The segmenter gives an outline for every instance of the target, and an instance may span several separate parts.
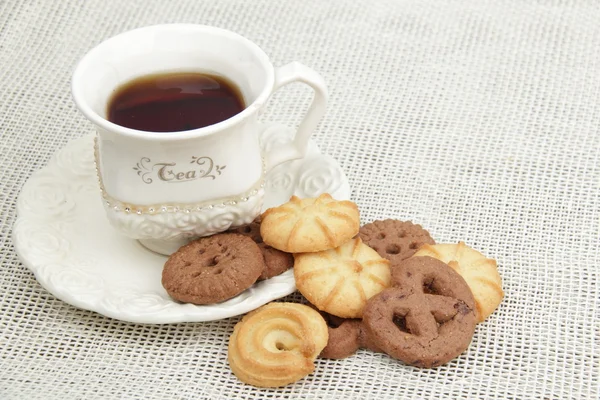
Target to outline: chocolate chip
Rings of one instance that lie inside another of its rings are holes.
[[[456,308],[459,313],[463,315],[467,315],[468,313],[472,312],[472,309],[467,306],[464,302],[460,301],[454,306]]]

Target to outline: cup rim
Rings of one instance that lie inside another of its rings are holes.
[[[123,32],[109,38],[96,45],[83,56],[76,66],[71,79],[71,91],[75,104],[83,115],[96,125],[106,130],[118,133],[128,137],[150,140],[181,140],[211,135],[235,125],[256,112],[265,104],[269,97],[274,83],[274,69],[266,53],[257,45],[248,39],[234,32],[221,28],[206,25],[194,24],[174,23],[176,24],[162,24],[146,26]],[[83,93],[82,75],[91,62],[95,55],[101,48],[109,46],[118,41],[126,40],[127,36],[137,31],[158,31],[179,29],[191,31],[202,31],[214,33],[233,39],[242,43],[256,54],[267,74],[266,84],[255,100],[239,113],[223,121],[204,127],[185,131],[163,132],[146,131],[129,128],[113,123],[96,113],[87,102]]]

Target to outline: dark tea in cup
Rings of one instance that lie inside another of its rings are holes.
[[[244,101],[239,88],[228,79],[222,76],[211,74],[194,72],[153,74],[137,78],[117,88],[108,103],[107,112],[108,120],[121,126],[142,131],[157,132],[175,132],[196,129],[212,125],[225,120],[241,112],[245,107]]]

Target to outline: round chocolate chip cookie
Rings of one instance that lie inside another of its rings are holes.
[[[235,232],[251,238],[256,243],[260,249],[264,258],[265,267],[258,280],[265,280],[281,274],[294,266],[294,261],[293,255],[276,249],[264,243],[260,233],[260,217],[251,223],[231,230],[231,232]]]
[[[198,239],[182,247],[176,252],[171,255],[165,264],[162,275],[162,284],[170,296],[176,300],[183,302],[197,304],[210,304],[220,302],[234,297],[249,287],[258,279],[264,268],[263,257],[259,248],[253,240],[245,236],[233,233],[224,233]]]
[[[359,236],[365,244],[376,250],[380,256],[390,260],[392,265],[412,256],[423,244],[435,244],[435,242],[426,230],[419,225],[408,221],[404,221],[389,219],[372,222],[361,227],[359,231]]]

